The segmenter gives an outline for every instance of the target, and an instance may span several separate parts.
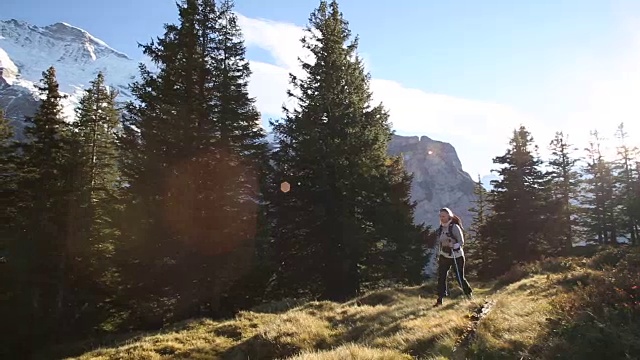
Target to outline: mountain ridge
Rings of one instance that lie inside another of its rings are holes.
[[[87,31],[64,22],[59,22],[42,27],[19,20],[0,20],[0,97],[0,105],[7,110],[7,116],[20,128],[23,117],[32,115],[39,97],[35,87],[48,67],[54,66],[60,87],[60,91],[69,97],[63,101],[64,115],[69,121],[75,117],[74,109],[84,90],[100,71],[104,73],[108,85],[118,90],[120,102],[131,99],[128,85],[137,75],[139,62],[132,59],[125,54],[114,49]]]

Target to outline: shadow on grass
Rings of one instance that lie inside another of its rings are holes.
[[[58,345],[51,346],[36,352],[32,355],[31,359],[37,360],[64,359],[64,358],[77,357],[94,350],[98,348],[111,347],[119,347],[138,340],[150,334],[151,333],[139,332],[130,332],[132,333],[110,335],[83,340],[75,343]]]
[[[251,337],[231,347],[220,354],[220,360],[263,359],[269,359],[284,358],[292,356],[298,353],[301,349],[290,344],[276,344],[264,338],[258,334]]]
[[[101,348],[108,348],[113,349],[125,346],[142,340],[148,337],[176,332],[185,331],[202,326],[206,323],[211,323],[211,320],[203,319],[197,320],[185,320],[165,327],[157,330],[145,331],[132,331],[127,333],[113,334],[83,340],[71,343],[56,345],[46,348],[34,354],[31,358],[36,360],[45,359],[55,359],[74,358]],[[166,349],[158,349],[156,352],[171,353]]]
[[[248,310],[256,313],[275,314],[281,314],[293,309],[304,305],[310,302],[308,300],[298,299],[286,299],[278,301],[265,303],[254,307]]]
[[[326,338],[319,338],[315,340],[309,339],[304,345],[298,344],[287,339],[288,334],[282,334],[282,336],[274,339],[268,339],[262,334],[256,334],[236,344],[220,353],[218,359],[223,360],[267,359],[282,359],[294,356],[304,351],[308,351],[312,350],[317,351],[329,350],[337,344]]]

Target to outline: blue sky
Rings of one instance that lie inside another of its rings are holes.
[[[410,87],[426,88],[431,91],[457,96],[493,101],[514,101],[513,92],[522,86],[533,87],[554,66],[568,63],[578,53],[588,53],[603,47],[614,21],[609,1],[584,0],[496,1],[450,1],[418,0],[394,1],[348,0],[341,5],[354,33],[360,34],[361,50],[371,60],[374,76],[398,81]],[[40,25],[63,21],[85,29],[117,49],[135,57],[140,53],[135,42],[143,42],[162,33],[162,23],[176,21],[175,2],[168,0],[114,0],[99,2],[80,0],[7,0],[2,9],[2,18],[16,18]],[[236,0],[237,11],[246,16],[305,25],[310,12],[319,2],[314,0],[272,0],[268,1]],[[248,55],[257,60],[265,60],[266,53],[251,48]]]
[[[620,89],[626,86],[624,93],[636,90],[626,74],[636,72],[636,28],[627,28],[640,14],[640,7],[631,0],[539,0],[533,1],[495,0],[484,1],[468,0],[451,1],[419,0],[388,1],[344,0],[340,6],[354,33],[360,35],[360,51],[367,61],[373,78],[394,82],[379,82],[373,87],[385,104],[392,106],[392,120],[404,134],[423,134],[452,143],[457,148],[465,168],[475,177],[476,173],[486,174],[492,166],[489,158],[500,154],[506,146],[511,128],[526,120],[539,127],[540,146],[544,148],[554,130],[580,131],[576,138],[583,142],[590,127],[603,125],[605,134],[612,133],[612,124],[604,125],[610,109],[616,107],[619,114],[628,114],[632,106],[628,99],[620,105],[620,96],[611,96],[611,88]],[[112,0],[104,2],[73,0],[4,0],[1,10],[2,19],[15,18],[42,26],[61,21],[83,28],[115,48],[135,58],[141,57],[136,44],[162,34],[163,23],[177,20],[174,0]],[[315,0],[236,0],[236,10],[245,17],[260,22],[255,29],[273,29],[273,21],[304,26],[312,9],[319,3]],[[254,34],[254,41],[248,43],[248,57],[253,61],[277,65],[278,56],[288,52],[260,34]],[[410,111],[391,91],[395,85],[429,95],[443,95],[446,99],[432,96],[424,101],[442,109],[431,114],[429,109]],[[478,121],[492,124],[490,129],[479,135]],[[606,103],[594,103],[604,95],[611,97]],[[468,128],[475,138],[458,134]],[[581,119],[587,113],[594,118]],[[456,129],[447,132],[441,128]]]

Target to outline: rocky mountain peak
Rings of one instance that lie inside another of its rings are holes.
[[[64,62],[78,64],[84,64],[102,58],[111,56],[129,60],[128,56],[109,47],[106,43],[90,34],[86,31],[63,22],[59,22],[42,28],[19,20],[12,19],[5,21],[0,21],[0,38],[6,42],[10,42],[26,51],[35,47],[40,51],[46,51],[53,55],[58,55],[50,59],[59,62]]]
[[[417,223],[423,221],[428,225],[436,226],[439,222],[438,217],[438,210],[443,207],[449,207],[462,218],[466,228],[470,224],[472,216],[468,209],[472,206],[474,182],[470,175],[462,169],[462,165],[455,149],[451,144],[431,139],[427,136],[403,136],[395,135],[389,145],[389,153],[393,155],[402,155],[406,169],[414,176],[412,187],[412,199],[417,202],[415,218]]]

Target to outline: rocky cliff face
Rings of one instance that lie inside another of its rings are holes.
[[[439,223],[438,212],[441,207],[448,207],[462,218],[465,229],[470,224],[472,216],[469,210],[472,206],[474,182],[468,173],[464,172],[460,161],[454,148],[451,144],[434,140],[426,136],[399,136],[395,135],[389,145],[389,154],[394,155],[403,155],[405,169],[413,175],[412,190],[412,199],[417,202],[414,222],[437,227]],[[434,279],[437,269],[437,253],[435,248],[427,250],[428,261],[422,271],[427,278]]]
[[[438,215],[438,210],[443,207],[448,207],[462,218],[465,229],[470,224],[472,216],[469,211],[473,200],[474,181],[463,169],[454,147],[450,144],[434,140],[426,136],[419,137],[415,136],[408,137],[395,135],[389,146],[389,154],[394,155],[403,155],[405,167],[414,176],[412,186],[412,199],[417,202],[415,217],[416,223],[424,222],[428,225],[436,226],[439,222]]]

